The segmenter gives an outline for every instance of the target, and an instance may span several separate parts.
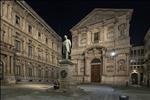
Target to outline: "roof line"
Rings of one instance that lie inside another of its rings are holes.
[[[49,26],[37,13],[33,10],[31,6],[30,6],[23,0],[24,1],[20,0],[22,1],[17,0],[17,1],[20,5],[21,3],[23,7],[25,7],[29,12],[30,10],[31,15],[33,15],[33,17],[37,18],[39,21],[39,23],[46,27],[47,31],[50,31],[48,32],[52,33],[52,35],[55,35],[53,36],[60,40],[62,40],[62,38]]]

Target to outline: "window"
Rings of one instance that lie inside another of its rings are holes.
[[[33,41],[29,40],[28,47],[28,56],[31,57],[32,55],[32,42]]]
[[[20,18],[17,14],[15,17],[16,17],[16,22],[14,22],[18,25],[20,25]]]
[[[32,76],[32,68],[28,68],[29,74],[27,75]]]
[[[107,39],[112,40],[113,39],[113,35],[114,27],[113,26],[109,26],[108,28]]]
[[[99,32],[95,32],[97,33],[94,33],[94,43],[98,43],[99,41]]]
[[[131,56],[133,56],[133,50],[131,50]]]
[[[2,29],[1,40],[2,41],[4,41],[5,33],[7,33],[3,30]]]
[[[39,47],[38,50],[38,59],[41,59],[41,51]]]
[[[134,57],[136,54],[136,50],[134,50]]]
[[[16,75],[20,75],[21,73],[20,66],[18,64],[16,67]]]
[[[38,77],[42,77],[41,73],[41,69],[39,69],[38,72]]]
[[[140,50],[139,48],[137,52],[138,52],[138,55],[141,55]]]
[[[52,55],[52,64],[54,64],[54,57],[55,57],[53,52]]]
[[[141,55],[144,55],[144,49],[141,49]]]
[[[144,59],[141,59],[141,64],[145,63],[144,62]]]
[[[81,35],[80,44],[86,44],[86,33],[82,33]]]
[[[52,50],[54,48],[54,44],[52,40]]]
[[[45,41],[47,45],[48,42],[48,38],[47,37]]]
[[[3,80],[4,76],[4,65],[2,61],[0,59],[0,80]]]
[[[30,25],[28,25],[28,32],[31,33],[32,33],[32,26]]]
[[[111,31],[107,33],[107,39],[112,40],[113,38],[113,31]]]
[[[48,78],[48,71],[45,71],[45,77]]]
[[[41,33],[39,31],[38,33],[38,37],[40,40],[41,36]]]
[[[49,53],[48,55],[47,51],[48,51],[47,49],[45,53],[46,63],[48,60]]]
[[[15,49],[16,51],[20,51],[21,47],[21,44],[19,40],[15,40]]]

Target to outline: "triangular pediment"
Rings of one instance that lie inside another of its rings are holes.
[[[112,18],[118,15],[121,15],[130,11],[132,12],[132,10],[130,9],[107,9],[97,8],[92,11],[84,18],[76,25],[71,29],[71,31],[74,30],[81,28],[83,28],[90,25],[103,22],[105,20],[111,19]]]

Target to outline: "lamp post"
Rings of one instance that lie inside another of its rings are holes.
[[[110,54],[110,55],[113,59],[114,63],[114,72],[113,76],[114,80],[113,78],[113,83],[115,83],[115,79],[116,69],[116,53],[115,49],[113,49]]]
[[[110,56],[113,58],[114,64],[114,72],[113,76],[114,80],[113,78],[113,83],[115,83],[115,79],[116,71],[116,53],[115,40],[116,38],[114,34],[113,39],[114,47],[111,52]]]

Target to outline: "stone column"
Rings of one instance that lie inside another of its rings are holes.
[[[7,75],[10,75],[10,56],[7,56],[7,63],[8,61],[7,66]]]
[[[34,65],[34,75],[35,81],[37,77],[36,78],[37,74],[36,71],[36,67]]]
[[[86,75],[88,75],[87,80],[85,81],[90,82],[91,78],[90,75],[91,77],[91,66],[90,61],[91,61],[87,56],[86,59]]]
[[[87,45],[91,44],[90,43],[90,32],[87,32]]]
[[[24,62],[24,77],[26,80],[27,76],[27,69],[26,62]]]
[[[42,78],[44,82],[44,75],[45,74],[44,70],[45,72],[44,68],[42,68],[43,74]]]
[[[13,56],[11,56],[11,73],[14,77],[15,72],[14,74],[14,66],[15,68],[13,61]]]
[[[126,54],[126,63],[127,61],[126,65],[127,63],[126,67],[127,65],[127,71],[126,69],[127,73],[126,71],[127,75],[129,75],[129,54]]]

